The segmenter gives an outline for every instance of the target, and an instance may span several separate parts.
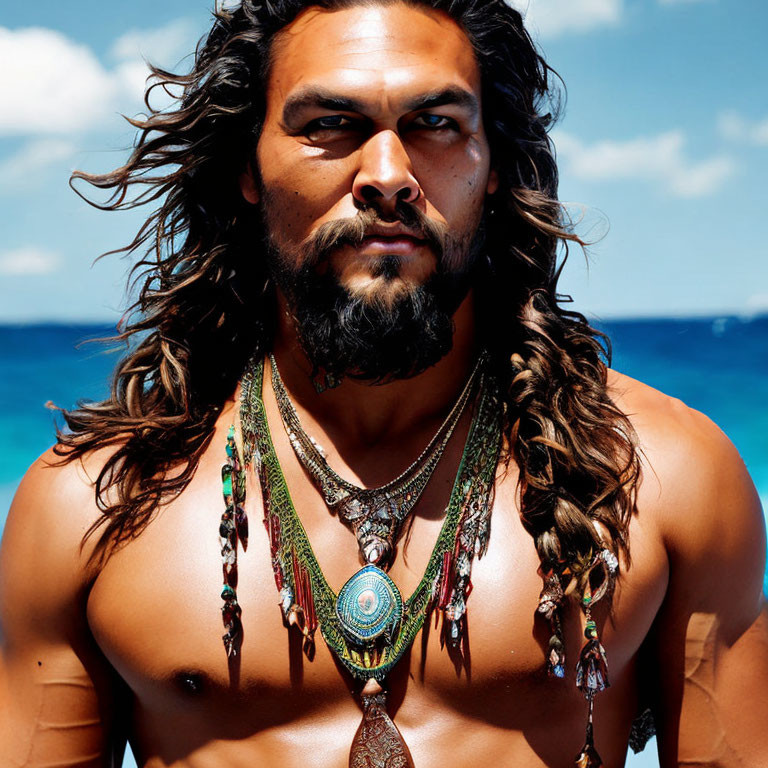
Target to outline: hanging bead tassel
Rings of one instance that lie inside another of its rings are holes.
[[[581,751],[575,761],[576,768],[602,768],[603,764],[602,760],[593,743],[593,699],[589,698],[589,709],[585,743]]]
[[[550,621],[552,632],[548,645],[547,670],[550,676],[562,679],[565,675],[565,652],[560,613],[564,595],[560,580],[561,579],[551,570],[544,578],[544,586],[540,594],[537,611]]]
[[[242,636],[241,608],[237,600],[236,590],[237,582],[237,550],[239,530],[245,533],[244,546],[247,539],[247,519],[242,505],[245,500],[245,480],[239,458],[234,436],[234,426],[230,426],[227,436],[226,451],[227,461],[222,467],[222,489],[225,507],[220,523],[219,538],[221,549],[223,577],[224,584],[221,595],[223,601],[222,616],[225,632],[222,638],[228,657],[236,656]]]
[[[238,539],[242,545],[243,551],[247,551],[248,537],[249,533],[248,524],[248,519],[243,507],[238,505],[236,509],[235,518],[235,525]]]
[[[553,614],[552,618],[553,632],[550,638],[548,647],[549,651],[547,659],[547,671],[549,676],[561,679],[565,677],[565,651],[560,619],[559,612]]]
[[[609,687],[606,656],[604,648],[600,643],[596,624],[592,619],[591,611],[592,605],[606,594],[607,588],[607,576],[593,596],[589,578],[587,577],[582,598],[582,605],[584,609],[586,620],[584,635],[587,641],[582,648],[576,672],[576,685],[590,702],[594,696]],[[599,562],[604,562],[599,557]]]
[[[314,634],[318,624],[311,583],[311,579],[307,569],[300,564],[295,551],[292,549],[292,568],[295,593],[295,603],[291,606],[288,618],[289,624],[298,626],[305,638],[304,647],[304,652],[310,655],[314,641]]]
[[[454,551],[450,553],[445,553],[442,568],[442,578],[437,603],[443,614],[443,623],[441,635],[441,644],[447,643],[452,650],[460,650],[465,638],[467,601],[472,590],[471,573],[472,562],[476,555],[480,560],[487,551],[490,523],[492,489],[489,481],[484,481],[480,488],[480,493],[470,499],[471,483],[464,488],[465,500],[464,513],[460,521]],[[479,457],[473,468],[474,475],[477,479],[483,476],[486,459]],[[487,384],[486,379],[483,375],[480,384],[481,389]],[[498,403],[494,395],[491,401]]]
[[[595,622],[588,620],[585,635],[589,639],[582,649],[576,672],[576,685],[588,699],[609,687],[606,656],[605,651],[598,638]]]
[[[543,615],[546,619],[551,619],[553,615],[562,605],[564,594],[559,577],[551,570],[544,578],[544,586],[540,594],[538,604],[537,611]]]
[[[228,657],[232,657],[237,655],[242,632],[241,617],[241,608],[235,596],[228,600],[228,595],[234,595],[234,590],[230,587],[225,585],[222,591],[222,597],[225,602],[222,608],[222,616],[226,632],[222,637]]]
[[[588,701],[588,716],[585,743],[575,762],[578,768],[602,768],[602,761],[593,744],[593,711],[594,697],[609,686],[607,663],[605,651],[599,640],[597,627],[591,616],[591,605],[593,598],[588,581],[582,600],[586,616],[585,637],[587,641],[581,651],[576,671],[576,684]]]

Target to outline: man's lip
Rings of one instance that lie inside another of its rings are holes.
[[[385,242],[390,241],[408,241],[416,243],[422,243],[426,241],[424,239],[411,234],[402,233],[394,234],[388,234],[386,235],[378,233],[368,234],[363,238],[363,243],[371,241],[381,241]]]
[[[399,234],[395,236],[385,236],[377,234],[365,236],[358,250],[362,252],[376,254],[409,255],[413,253],[427,245],[427,241],[423,239],[410,235]]]
[[[365,238],[394,238],[407,237],[419,241],[423,240],[419,233],[408,227],[400,223],[394,223],[389,225],[381,224],[375,224],[367,229],[365,233]]]

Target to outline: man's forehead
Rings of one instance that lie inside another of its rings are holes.
[[[424,92],[453,87],[473,92],[480,96],[480,76],[472,45],[463,30],[447,14],[427,8],[392,3],[380,5],[356,6],[333,11],[312,7],[303,12],[281,32],[273,47],[269,87],[270,99],[282,102],[298,89],[317,86],[344,91],[362,100],[409,98],[409,88]]]

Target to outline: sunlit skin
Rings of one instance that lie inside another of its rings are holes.
[[[482,122],[479,68],[463,31],[444,14],[415,11],[399,5],[388,7],[357,8],[332,13],[310,8],[281,34],[269,80],[266,119],[257,150],[256,164],[271,201],[267,209],[272,237],[280,248],[294,248],[323,223],[356,215],[357,204],[374,200],[384,212],[392,213],[396,199],[407,200],[432,219],[446,224],[458,236],[475,233],[486,196],[496,189],[496,177],[490,167],[490,153]],[[391,233],[374,233],[361,249],[344,248],[333,254],[330,265],[350,290],[380,297],[403,290],[409,284],[423,282],[434,269],[434,254],[393,224]],[[399,255],[403,264],[400,278],[389,281],[372,276],[371,264],[385,252]],[[259,192],[247,177],[243,182],[245,196],[256,204]]]
[[[308,8],[284,31],[276,44],[267,92],[267,111],[256,154],[256,169],[269,200],[262,200],[252,169],[241,177],[242,193],[251,203],[264,205],[271,237],[280,250],[295,249],[325,222],[356,216],[358,204],[374,201],[383,214],[393,216],[398,197],[411,203],[431,219],[446,224],[456,239],[470,238],[478,226],[485,201],[498,187],[483,124],[479,66],[464,32],[445,14],[392,5],[331,12]],[[318,400],[305,374],[307,369],[284,298],[280,295],[280,324],[275,350],[285,378],[298,400],[311,400],[335,425],[346,424],[373,441],[412,426],[430,412],[437,418],[459,389],[475,353],[471,296],[458,311],[453,351],[415,382],[374,389],[349,381]],[[391,222],[392,233],[374,232],[360,248],[338,248],[319,269],[333,269],[344,288],[386,303],[427,280],[436,268],[435,254],[423,243],[409,236],[402,223]],[[395,279],[376,276],[376,265],[384,254],[397,254],[401,270]]]
[[[87,562],[94,540],[81,549],[82,535],[99,516],[91,485],[111,448],[95,452],[84,462],[51,467],[50,451],[29,470],[7,519],[0,561],[0,613],[3,623],[0,675],[0,766],[110,766],[128,734],[140,768],[254,768],[344,768],[361,713],[352,682],[319,638],[313,660],[302,657],[300,634],[286,631],[280,615],[258,487],[248,485],[251,543],[239,559],[238,595],[243,609],[244,637],[240,661],[228,666],[221,640],[221,565],[217,529],[222,507],[220,473],[227,429],[237,418],[237,392],[232,392],[191,484],[101,568]],[[767,764],[768,620],[760,613],[765,541],[758,498],[735,448],[706,417],[632,379],[610,371],[607,394],[631,418],[643,452],[643,478],[630,534],[632,565],[622,577],[611,618],[596,614],[609,660],[612,686],[595,705],[595,738],[606,768],[622,766],[641,688],[654,683],[663,767],[742,768]],[[278,47],[269,83],[267,120],[252,166],[239,181],[252,206],[265,206],[274,240],[290,253],[325,221],[355,215],[355,202],[373,194],[386,212],[400,193],[459,236],[472,234],[497,183],[483,127],[478,68],[468,39],[446,16],[398,5],[327,12],[311,9],[291,24]],[[582,639],[583,617],[573,605],[565,613],[568,672],[563,682],[546,678],[547,625],[534,616],[541,584],[534,544],[520,522],[515,463],[497,477],[489,552],[473,566],[468,618],[469,655],[457,667],[430,622],[389,678],[390,711],[407,742],[417,768],[568,767],[583,744],[586,707],[574,684],[573,668]],[[413,379],[375,387],[349,381],[319,396],[313,389],[284,297],[281,303],[276,355],[305,427],[326,449],[330,464],[346,478],[371,487],[392,479],[420,453],[447,412],[471,368],[477,347],[471,294],[455,314],[455,346],[441,363]],[[342,248],[317,269],[332,269],[348,290],[385,301],[424,282],[435,269],[435,253],[407,234],[376,231],[359,249]],[[296,508],[328,582],[337,591],[360,566],[354,536],[330,514],[293,454],[268,386],[264,401],[275,447]],[[407,597],[419,582],[439,531],[469,426],[465,415],[415,511],[409,543],[401,546],[389,574]],[[402,269],[394,280],[374,276],[376,262],[384,253],[400,257]],[[320,89],[346,102],[344,110],[317,103]],[[429,94],[451,95],[452,103],[423,105]]]

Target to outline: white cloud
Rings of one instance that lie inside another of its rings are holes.
[[[675,196],[688,198],[705,196],[718,190],[722,184],[735,171],[733,161],[727,156],[716,156],[700,161],[692,161],[685,155],[685,137],[681,131],[672,131],[649,137],[641,137],[624,141],[606,140],[588,144],[565,132],[556,131],[553,137],[563,165],[564,174],[569,174],[575,178],[593,181],[607,180],[636,179],[660,183],[665,190]]]
[[[729,140],[760,146],[768,146],[768,117],[755,121],[751,121],[734,112],[727,112],[720,115],[718,121],[718,130],[723,137]]]
[[[61,134],[85,129],[103,117],[106,105],[114,103],[115,87],[109,73],[87,47],[74,42],[54,30],[39,28],[26,28],[13,31],[0,27],[0,71],[4,72],[0,92],[3,108],[0,112],[0,134],[10,135],[37,134]]]
[[[127,31],[116,40],[111,49],[110,56],[116,61],[115,74],[125,92],[141,96],[144,91],[147,77],[149,73],[147,62],[167,68],[175,69],[184,57],[194,52],[197,36],[197,32],[191,21],[186,19],[179,19],[160,28],[152,29],[135,29]],[[164,108],[171,101],[156,89],[153,93],[153,108]]]
[[[568,32],[587,32],[599,27],[616,26],[621,21],[623,14],[623,0],[508,0],[510,4],[524,14],[526,26],[531,32],[543,38],[553,38]]]
[[[0,252],[0,275],[9,276],[41,275],[50,274],[58,269],[60,262],[59,256],[51,251],[33,246],[27,246],[19,248]]]
[[[768,292],[761,292],[749,296],[745,302],[740,314],[742,318],[747,319],[763,315],[768,315]],[[765,509],[768,510],[768,505]]]
[[[0,72],[4,73],[0,86],[0,135],[67,135],[101,127],[108,118],[120,112],[132,113],[140,106],[148,71],[143,55],[163,66],[175,66],[183,54],[194,51],[195,34],[189,21],[179,20],[158,29],[128,31],[114,43],[111,53],[114,65],[106,67],[88,47],[72,40],[56,30],[35,27],[12,30],[0,26]]]
[[[194,45],[196,41],[195,28],[191,21],[187,19],[179,19],[169,23],[162,27],[153,29],[133,29],[126,32],[113,43],[110,53],[115,60],[121,61],[144,58],[164,66],[172,66],[180,58],[194,51]]]
[[[725,181],[732,176],[735,170],[734,162],[730,157],[721,155],[695,163],[689,162],[680,157],[678,167],[673,167],[669,179],[670,190],[677,196],[686,198],[703,197],[714,193],[720,189]]]
[[[566,33],[589,32],[597,28],[618,26],[624,18],[624,0],[505,0],[524,15],[526,26],[534,35],[543,39],[558,37]],[[689,5],[706,3],[714,0],[658,0],[659,5]]]
[[[48,137],[30,141],[22,146],[20,150],[0,162],[0,194],[14,194],[20,189],[27,189],[38,186],[43,180],[42,174],[49,167],[72,157],[76,150],[75,145],[67,139]]]

